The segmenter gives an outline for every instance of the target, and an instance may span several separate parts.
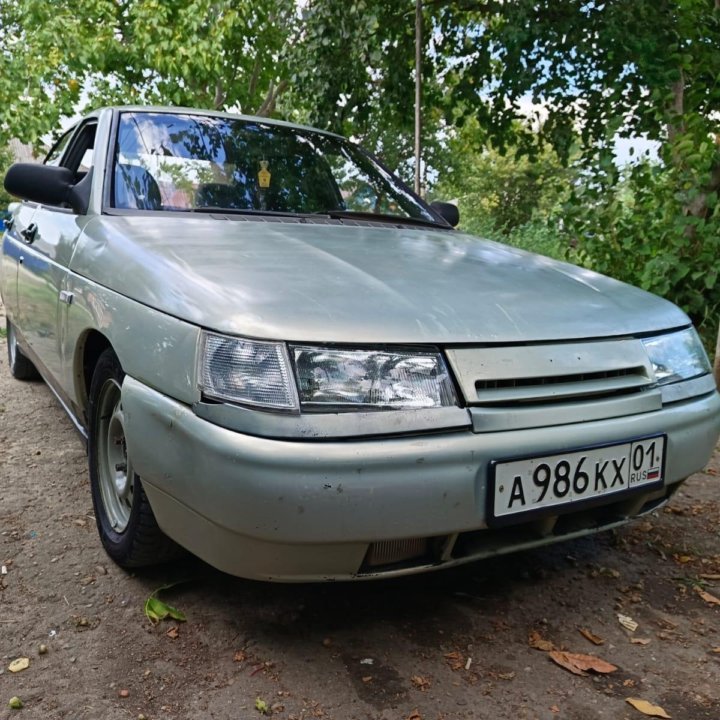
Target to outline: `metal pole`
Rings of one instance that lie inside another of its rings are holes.
[[[421,191],[421,81],[422,39],[422,0],[416,0],[415,23],[415,123],[415,161],[414,190],[418,195]]]
[[[716,348],[714,362],[714,374],[717,388],[720,392],[720,325],[718,331],[717,343]]]

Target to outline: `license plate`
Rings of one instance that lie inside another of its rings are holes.
[[[491,485],[491,519],[499,519],[558,506],[575,505],[603,497],[628,493],[638,488],[649,488],[663,485],[665,446],[665,436],[657,436],[619,444],[584,449],[544,456],[493,463],[494,479]]]

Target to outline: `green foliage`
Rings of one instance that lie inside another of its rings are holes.
[[[12,155],[7,148],[0,147],[0,178],[3,178],[7,170],[13,161]],[[7,206],[12,200],[11,196],[6,192],[0,182],[0,219],[1,217],[1,213],[7,210]],[[2,224],[0,221],[0,234],[2,234]]]
[[[449,140],[444,172],[433,190],[433,197],[456,200],[460,210],[463,229],[480,234],[507,235],[535,220],[548,218],[558,206],[562,197],[567,194],[571,171],[564,167],[551,149],[545,149],[533,162],[513,151],[502,154],[490,146],[483,146],[481,130],[475,121],[470,121]]]
[[[720,234],[718,230],[720,206],[716,197],[706,199],[709,209],[709,217],[695,217],[687,211],[688,196],[677,188],[683,184],[678,171],[668,170],[661,165],[644,162],[625,170],[617,184],[601,182],[598,176],[577,186],[566,204],[564,234],[567,244],[576,246],[577,258],[586,266],[666,297],[686,310],[696,324],[709,350],[714,349],[720,305],[720,284],[718,280],[720,251]]]
[[[73,0],[0,0],[0,98],[0,144],[12,136],[31,141],[58,126],[60,118],[85,111],[84,102],[91,107],[116,103],[150,103],[239,109],[264,114],[272,113],[285,86],[286,69],[280,54],[295,26],[296,7],[293,0],[265,0],[258,2],[227,0],[91,0],[79,4]]]

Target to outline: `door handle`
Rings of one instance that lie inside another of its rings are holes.
[[[27,228],[23,229],[20,233],[27,244],[32,244],[36,238],[38,228],[35,223],[31,223]]]

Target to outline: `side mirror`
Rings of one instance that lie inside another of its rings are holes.
[[[429,205],[436,212],[447,222],[453,227],[457,226],[460,218],[457,206],[451,203],[438,201],[434,201]]]
[[[87,209],[83,207],[77,192],[73,192],[75,188],[75,176],[68,168],[30,163],[16,163],[9,168],[4,180],[4,188],[10,194],[32,202],[49,205],[61,205],[65,203],[70,204],[75,212],[79,214]]]

